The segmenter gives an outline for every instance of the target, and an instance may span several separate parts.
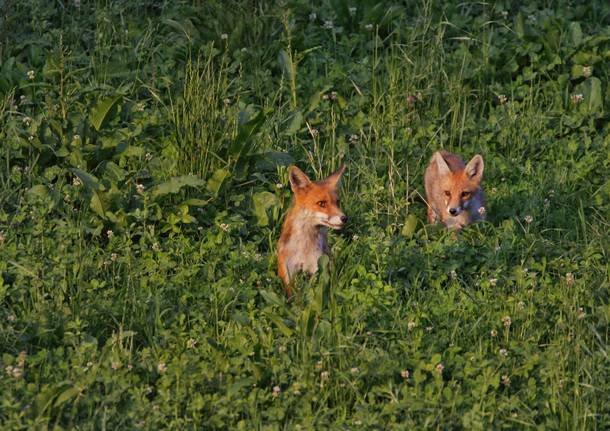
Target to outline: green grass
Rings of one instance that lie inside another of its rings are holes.
[[[0,422],[3,429],[500,429],[607,429],[610,425],[610,277],[608,272],[610,196],[610,95],[610,6],[604,1],[572,2],[569,6],[539,1],[530,4],[408,1],[399,6],[369,1],[201,2],[98,1],[40,2],[5,1],[0,8]],[[351,220],[342,231],[330,233],[332,257],[315,279],[300,278],[295,299],[286,301],[276,270],[275,247],[290,199],[286,168],[295,163],[315,179],[327,175],[343,163],[348,165],[341,187],[342,207]],[[468,159],[478,152],[484,156],[488,220],[456,234],[426,223],[422,174],[432,153],[443,147]]]

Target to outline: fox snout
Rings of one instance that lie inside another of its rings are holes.
[[[456,216],[460,214],[462,210],[462,208],[460,207],[452,207],[448,209],[449,214],[452,216]]]
[[[344,224],[346,224],[348,220],[348,217],[344,214],[339,215],[333,216],[328,219],[328,225],[332,228],[338,230],[342,228]]]

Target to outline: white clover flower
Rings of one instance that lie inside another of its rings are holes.
[[[150,152],[147,152],[145,155],[145,161],[149,162],[150,161],[152,160],[153,156]]]
[[[433,326],[428,326],[424,329],[428,332],[431,332],[433,330]]]
[[[456,280],[457,278],[457,274],[455,270],[453,270],[450,272],[450,276],[452,280]]]
[[[583,101],[584,100],[584,96],[583,95],[579,93],[580,94],[574,94],[570,96],[571,101],[573,104],[577,104]]]
[[[592,67],[590,66],[584,66],[582,71],[583,75],[585,78],[589,78],[592,74]]]
[[[498,333],[497,332],[495,329],[492,329],[490,332],[491,337],[496,337]]]
[[[314,12],[313,12],[309,14],[309,21],[313,22],[314,21],[317,19],[317,14]]]
[[[222,41],[223,40],[227,40],[228,38],[228,34],[226,33],[224,33],[220,35]]]
[[[82,185],[82,183],[79,177],[75,176],[74,178],[73,176],[72,184],[73,186],[78,187]]]
[[[519,301],[517,305],[517,306],[519,310],[523,310],[525,307],[525,303],[523,301]]]
[[[157,368],[158,372],[162,374],[166,372],[167,371],[167,367],[165,363],[164,362],[160,362],[157,366]]]
[[[413,321],[409,321],[408,324],[408,330],[410,331],[412,330],[416,327],[416,323]]]
[[[373,25],[371,24],[367,24],[363,27],[368,31],[371,31],[373,29]]]
[[[29,126],[31,123],[31,118],[26,116],[27,117],[23,117],[22,122],[25,126]]]
[[[409,371],[406,369],[402,370],[401,370],[400,374],[403,379],[408,379],[410,375]]]
[[[354,234],[352,238],[353,241],[357,241],[359,239],[359,235],[355,234]]]
[[[116,261],[118,257],[117,253],[111,253],[110,261],[114,262]]]
[[[139,194],[140,192],[140,194],[144,192],[145,188],[145,186],[139,183],[136,184],[136,189]]]
[[[499,354],[504,357],[507,357],[508,356],[508,352],[507,349],[503,348],[502,347],[499,351]]]
[[[136,112],[142,112],[145,110],[146,104],[144,102],[141,102],[137,103],[135,108]]]
[[[489,280],[490,286],[495,287],[497,286],[497,280],[498,282],[497,278],[492,278]]]
[[[275,187],[278,189],[281,189],[285,186],[281,183],[276,183]]]
[[[478,213],[482,216],[485,216],[487,211],[486,212],[486,208],[483,206],[482,206],[478,209]]]
[[[225,98],[224,100],[223,98],[223,103],[225,107],[227,107],[231,105],[231,99],[229,98]]]
[[[353,135],[350,135],[349,140],[350,144],[355,145],[359,140],[359,135],[355,134],[351,134]]]
[[[114,235],[113,231],[111,230],[107,230],[106,234],[107,234],[108,239],[111,239]]]
[[[526,215],[524,218],[524,222],[527,224],[531,224],[533,221],[533,216],[529,215]]]
[[[282,345],[280,347],[279,345],[278,351],[281,353],[285,353],[287,350],[286,346]]]
[[[333,29],[334,25],[332,20],[325,20],[323,25],[325,29]]]
[[[565,277],[566,279],[566,283],[568,286],[572,286],[574,283],[575,279],[573,273],[569,272],[570,273],[567,273]]]
[[[508,100],[507,96],[503,94],[499,94],[501,95],[498,95],[498,101],[501,105],[505,104]]]
[[[579,307],[578,310],[578,319],[584,319],[582,318],[586,317],[586,313],[583,307]]]
[[[225,223],[221,223],[219,226],[223,231],[228,232],[229,230],[229,225]]]
[[[27,79],[31,81],[35,79],[35,74],[34,70],[29,70],[27,73]]]
[[[330,376],[330,372],[328,371],[322,371],[320,374],[320,378],[322,381],[326,381],[328,380]]]
[[[512,322],[511,317],[507,315],[507,316],[502,317],[502,319],[501,319],[504,326],[508,328],[509,327],[511,326]]]
[[[276,398],[280,395],[281,391],[281,390],[280,386],[277,386],[277,385],[272,388],[272,395],[275,399]]]
[[[510,384],[510,378],[509,376],[505,374],[506,375],[502,375],[501,380],[502,385],[507,386],[511,385]]]
[[[311,128],[309,131],[311,136],[314,138],[318,137],[319,136],[319,132],[318,129],[314,128]],[[328,95],[327,96],[326,94],[322,97],[328,99]]]
[[[355,374],[359,373],[359,368],[357,367],[352,367],[350,370],[351,374]]]
[[[357,8],[355,7],[349,7],[348,9],[350,16],[354,16],[356,14],[357,10]]]
[[[442,363],[438,363],[435,368],[435,369],[438,374],[442,374],[444,370],[445,367],[444,366]]]

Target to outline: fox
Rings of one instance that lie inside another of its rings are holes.
[[[337,188],[346,166],[342,165],[339,169],[323,180],[313,181],[301,170],[295,166],[291,167],[289,174],[290,187],[294,195],[293,202],[285,218],[277,247],[278,259],[278,274],[283,283],[286,295],[290,298],[293,294],[292,278],[300,271],[313,275],[318,271],[318,259],[323,255],[329,255],[327,240],[328,229],[340,230],[347,222],[348,218],[340,208],[340,201],[337,192]]]
[[[482,156],[477,154],[465,165],[461,157],[443,150],[434,153],[425,172],[424,181],[428,207],[427,215],[429,223],[433,224],[439,221],[449,228],[459,229],[472,223],[485,219],[486,213],[484,192],[481,184],[484,167],[484,162]]]

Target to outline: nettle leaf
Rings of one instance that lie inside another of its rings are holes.
[[[200,187],[206,184],[203,180],[193,175],[188,175],[186,176],[174,177],[167,181],[159,184],[154,187],[151,192],[152,197],[155,198],[169,194],[174,194],[179,192],[182,188],[187,187]]]
[[[284,134],[289,136],[293,135],[299,131],[301,127],[303,119],[303,115],[302,115],[301,111],[296,111],[291,117],[290,121],[287,127],[284,132]]]
[[[111,112],[113,107],[122,99],[122,95],[117,95],[108,97],[100,101],[92,110],[90,119],[91,123],[96,130],[99,131],[104,123],[111,117]]]
[[[277,196],[272,193],[265,191],[253,194],[253,205],[254,213],[257,218],[258,226],[267,226],[269,223],[267,212],[267,209],[274,206],[278,204]]]
[[[600,79],[596,77],[591,77],[575,87],[575,94],[579,93],[583,95],[584,99],[583,107],[590,112],[597,112],[601,110],[603,105],[602,92],[602,85]]]

